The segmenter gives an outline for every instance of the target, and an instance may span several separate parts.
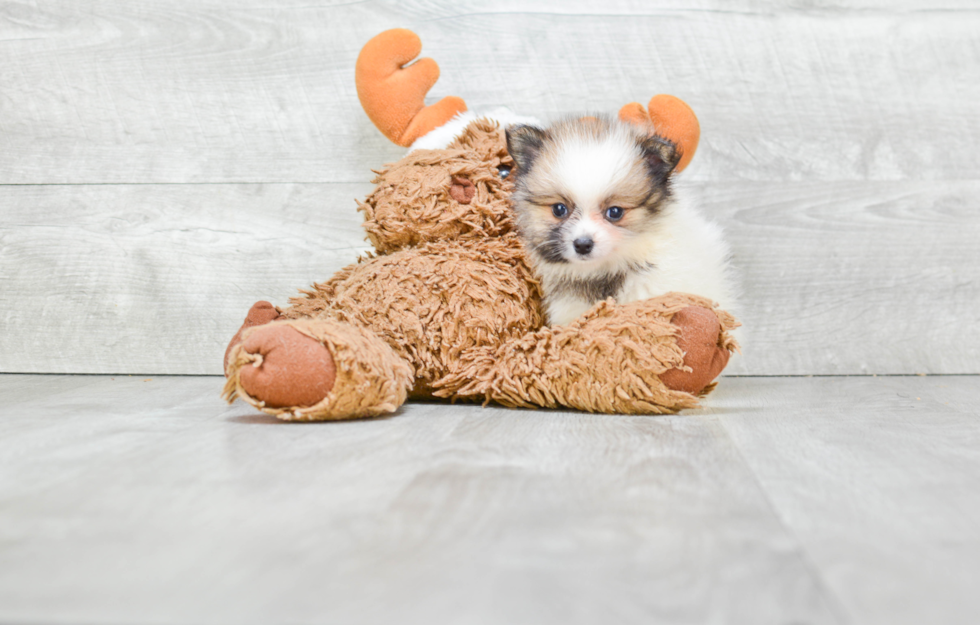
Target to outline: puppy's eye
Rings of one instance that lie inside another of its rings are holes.
[[[613,206],[605,210],[605,215],[606,219],[612,222],[618,221],[624,216],[625,212],[623,208],[618,206]]]
[[[552,211],[554,216],[558,218],[564,218],[568,213],[568,209],[566,205],[562,203],[557,203],[552,206]]]
[[[506,179],[511,172],[511,167],[504,165],[500,165],[496,168],[498,169],[498,173],[501,179]]]

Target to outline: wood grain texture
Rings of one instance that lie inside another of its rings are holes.
[[[682,180],[729,234],[744,285],[741,311],[749,344],[728,371],[737,374],[967,373],[980,371],[978,203],[980,81],[965,79],[980,72],[980,9],[972,2],[870,1],[778,3],[767,0],[610,2],[597,9],[589,2],[359,2],[95,1],[55,3],[10,0],[0,10],[0,371],[58,372],[218,373],[225,342],[252,301],[268,298],[282,305],[297,289],[327,277],[365,249],[352,199],[369,191],[370,170],[403,153],[371,127],[353,92],[353,63],[361,44],[384,27],[414,28],[444,72],[430,99],[459,93],[478,111],[502,104],[547,119],[586,109],[608,112],[657,92],[676,93],[692,103],[703,125],[701,149]]]
[[[342,184],[330,185],[97,185],[0,187],[0,270],[4,288],[0,291],[1,371],[109,373],[125,372],[220,373],[224,349],[253,302],[266,299],[285,306],[298,289],[328,277],[367,249],[354,198],[365,194],[372,185]]]
[[[0,270],[5,286],[0,292],[0,372],[151,373],[220,373],[224,347],[253,302],[263,298],[285,306],[298,289],[328,277],[367,249],[353,198],[366,194],[372,185],[58,185],[0,187]],[[742,306],[736,311],[744,323],[745,351],[730,364],[729,374],[972,373],[980,370],[980,267],[975,242],[980,239],[980,182],[945,182],[941,187],[927,182],[766,183],[746,182],[689,185],[694,200],[726,229],[743,285]]]
[[[0,619],[6,622],[347,623],[755,623],[971,624],[980,610],[974,581],[980,573],[980,500],[975,485],[980,477],[979,377],[743,378],[728,380],[703,410],[678,417],[639,418],[411,403],[390,419],[320,424],[279,424],[241,404],[228,408],[217,399],[222,379],[0,375],[0,510]]]
[[[980,607],[976,586],[980,573],[980,492],[976,487],[980,476],[980,377],[932,377],[761,379],[730,380],[707,413],[717,415],[764,487],[776,513],[796,537],[850,623],[918,624],[925,623],[975,623]]]
[[[727,373],[756,375],[966,373],[980,372],[980,254],[976,243],[980,238],[980,182],[946,182],[939,185],[928,182],[750,183],[692,185],[692,191],[705,211],[725,227],[743,287],[739,316],[744,322],[744,354],[733,361]]]
[[[676,94],[691,103],[703,122],[702,146],[687,175],[697,180],[812,180],[973,179],[980,168],[980,123],[973,106],[980,98],[980,82],[966,79],[980,68],[980,10],[971,2],[810,2],[787,6],[772,1],[714,2],[608,2],[599,9],[586,2],[466,2],[244,3],[148,0],[54,3],[9,0],[0,7],[0,140],[0,183],[185,182],[360,182],[367,170],[399,153],[367,122],[353,90],[353,66],[359,47],[378,31],[395,26],[414,28],[444,72],[430,99],[457,93],[476,111],[502,105],[547,119],[588,110],[612,113],[625,103],[663,92]]]
[[[228,409],[218,401],[221,378],[120,378],[0,376],[4,415],[0,423],[0,507],[5,511],[0,544],[0,620],[22,622],[317,623],[577,623],[618,622],[835,623],[830,603],[792,538],[783,530],[717,417],[631,418],[414,403],[389,420],[305,425],[275,423],[241,405]]]

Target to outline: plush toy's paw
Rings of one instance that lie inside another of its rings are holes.
[[[722,329],[716,314],[707,308],[690,306],[675,313],[670,322],[680,328],[680,334],[677,341],[678,347],[685,352],[683,364],[693,370],[689,372],[678,369],[671,369],[660,375],[661,381],[670,389],[698,395],[718,376],[728,363],[731,352],[718,344]]]
[[[299,332],[291,326],[278,324],[257,328],[249,333],[242,345],[242,349],[248,354],[259,357],[253,363],[243,366],[239,373],[241,386],[250,396],[272,408],[312,406],[323,400],[331,391],[335,383],[336,371],[334,360],[327,348],[318,341]]]
[[[332,318],[294,320],[283,319],[247,330],[241,343],[231,350],[223,396],[229,403],[239,398],[259,409],[282,420],[297,421],[333,420],[371,417],[394,412],[406,399],[415,377],[413,368],[381,338],[365,329]]]
[[[280,314],[273,305],[267,301],[259,301],[252,305],[243,323],[228,345],[224,357],[224,369],[227,374],[230,353],[233,347],[241,343],[243,333],[248,329],[257,326],[266,324],[278,318]]]

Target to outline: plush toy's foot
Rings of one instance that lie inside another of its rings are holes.
[[[692,371],[685,371],[679,368],[671,369],[661,374],[660,379],[669,389],[698,395],[718,376],[728,363],[730,356],[730,351],[719,345],[723,330],[715,313],[707,308],[691,306],[678,311],[670,321],[681,329],[676,343],[684,353],[683,365]]]
[[[250,396],[258,399],[270,408],[303,407],[313,406],[323,400],[333,388],[336,377],[336,367],[332,356],[323,344],[288,325],[276,324],[259,327],[249,333],[241,345],[245,353],[258,356],[251,365],[240,369],[240,385]]]
[[[229,354],[224,395],[229,402],[239,397],[257,408],[284,420],[334,420],[374,416],[395,411],[404,402],[414,379],[414,371],[385,342],[365,329],[331,319],[281,320],[246,329],[239,344],[233,346]]]
[[[266,324],[278,318],[280,314],[273,305],[267,301],[260,301],[252,305],[242,325],[232,339],[226,349],[224,357],[224,368],[227,374],[229,359],[232,348],[241,343],[243,333],[248,329],[257,326]]]

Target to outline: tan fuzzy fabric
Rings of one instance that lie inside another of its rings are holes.
[[[493,122],[479,120],[473,123],[445,150],[415,150],[399,161],[377,172],[373,182],[378,186],[358,207],[365,215],[364,227],[373,246],[382,254],[427,242],[456,240],[460,242],[479,241],[513,231],[514,227],[509,201],[513,188],[512,182],[499,176],[498,166],[513,167],[513,162],[506,150],[504,132]],[[453,179],[467,180],[475,188],[470,200],[464,203],[454,198]]]
[[[597,412],[637,414],[668,413],[697,405],[696,395],[667,388],[657,376],[671,368],[687,369],[672,316],[687,306],[702,306],[715,312],[722,330],[718,347],[730,350],[736,347],[728,333],[737,323],[702,297],[675,294],[623,306],[603,301],[578,321],[565,327],[543,327],[542,293],[515,228],[509,201],[513,185],[499,174],[498,167],[512,167],[503,131],[492,121],[474,121],[446,150],[417,150],[375,174],[376,189],[358,206],[365,215],[365,231],[376,250],[297,296],[272,324],[285,323],[320,342],[333,357],[337,379],[325,398],[312,406],[271,407],[246,392],[239,373],[244,366],[264,366],[260,355],[233,344],[228,353],[226,398],[241,397],[261,410],[287,420],[325,420],[371,416],[394,411],[408,396],[493,401],[509,406],[562,407]],[[297,370],[290,376],[288,366],[303,366],[301,354],[278,347],[275,380],[301,380]],[[247,328],[236,339],[247,338],[254,328]]]
[[[671,413],[698,406],[697,398],[691,394],[666,388],[658,376],[670,368],[684,368],[684,354],[676,344],[678,328],[670,323],[671,316],[687,306],[700,306],[714,310],[723,329],[718,346],[731,350],[738,347],[728,333],[737,324],[730,314],[716,309],[709,300],[684,294],[672,293],[658,298],[621,305],[608,301],[601,302],[578,320],[566,326],[545,327],[527,335],[506,340],[496,347],[469,350],[460,358],[457,370],[436,382],[434,395],[441,397],[478,397],[512,407],[567,407],[590,412],[633,414],[652,414]]]
[[[357,265],[344,269],[328,282],[316,285],[302,297],[294,298],[283,314],[286,319],[334,318],[369,330],[387,343],[400,356],[412,364],[416,374],[416,396],[424,394],[431,383],[447,374],[465,350],[475,347],[496,346],[501,340],[527,334],[543,324],[539,286],[533,278],[517,235],[510,235],[479,240],[465,246],[454,243],[429,243],[395,253],[363,260]]]
[[[326,319],[272,321],[276,324],[285,324],[322,343],[332,355],[336,370],[336,378],[332,389],[323,400],[313,406],[280,408],[267,406],[259,399],[250,396],[241,384],[240,369],[249,366],[262,366],[261,355],[246,353],[241,344],[231,348],[224,397],[229,402],[239,397],[257,408],[283,420],[298,421],[331,420],[370,417],[393,412],[404,402],[413,381],[413,373],[409,364],[392,352],[391,348],[372,333],[358,327]],[[246,339],[249,335],[250,329],[243,334]]]

